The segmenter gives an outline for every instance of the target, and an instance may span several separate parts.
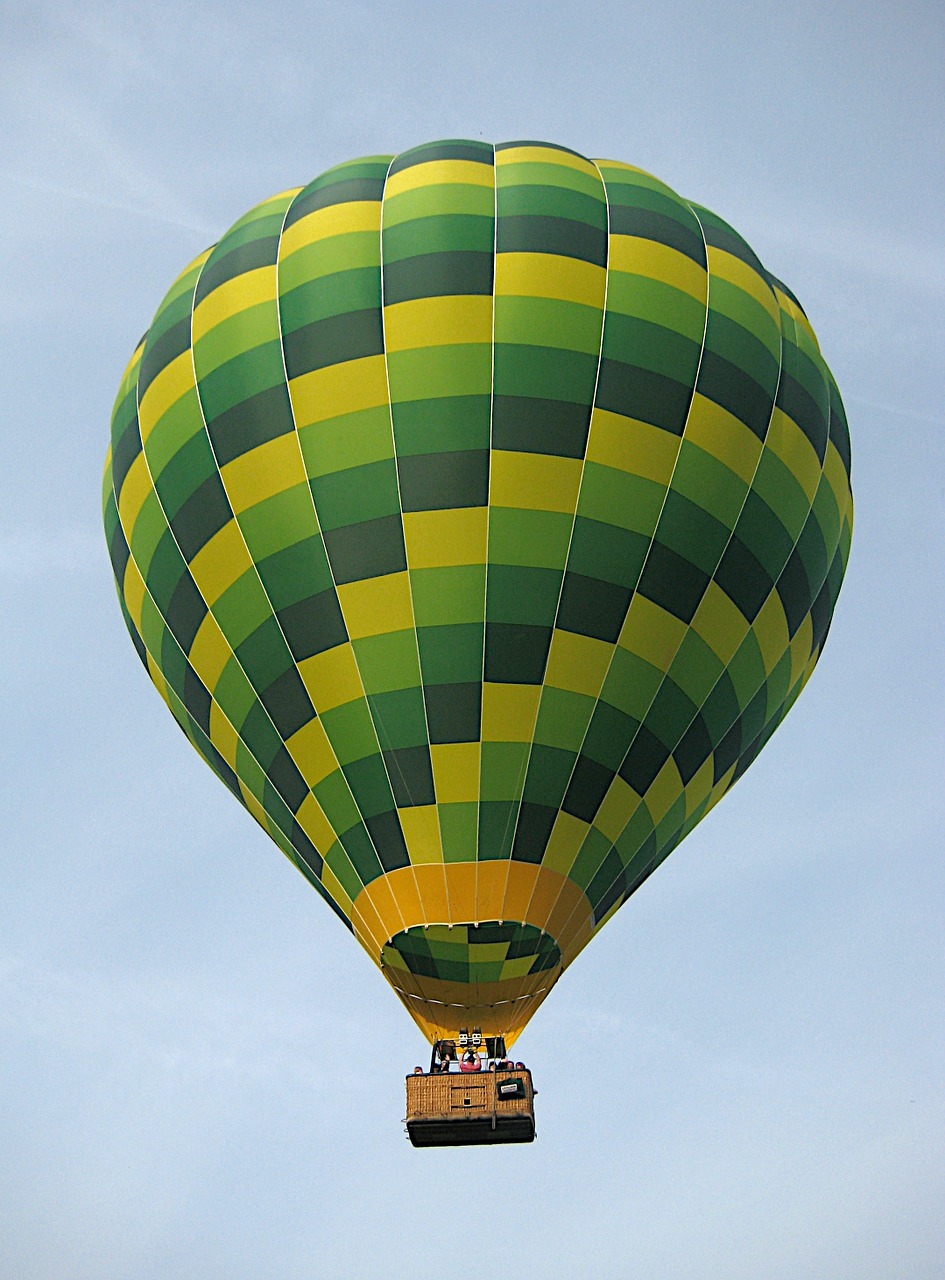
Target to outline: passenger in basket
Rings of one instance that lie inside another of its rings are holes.
[[[468,1049],[464,1055],[460,1065],[461,1072],[476,1072],[481,1070],[481,1061],[478,1055],[472,1049]]]
[[[439,1060],[437,1067],[438,1073],[448,1073],[450,1069],[450,1062],[456,1058],[456,1053],[454,1041],[444,1040],[439,1042],[437,1052]]]

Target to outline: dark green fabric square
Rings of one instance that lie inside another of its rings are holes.
[[[435,804],[435,796],[429,746],[423,745],[385,750],[383,755],[392,787],[395,803],[398,808]]]
[[[298,662],[345,642],[348,636],[335,590],[332,588],[280,610],[277,616],[294,659]]]
[[[395,811],[391,810],[366,818],[366,824],[384,871],[389,872],[409,865],[409,857],[398,817]]]
[[[286,741],[314,716],[314,710],[307,692],[295,666],[290,666],[261,693],[261,699],[282,738]]]
[[[491,801],[481,800],[479,807],[479,860],[494,860],[508,857],[512,843],[518,802],[509,800]]]
[[[425,684],[424,692],[430,743],[469,742],[478,741],[480,736],[481,714],[481,684],[477,681],[449,684]]]
[[[265,689],[294,664],[276,620],[271,614],[237,647],[236,656],[256,689]]]
[[[638,731],[619,771],[621,777],[640,795],[644,795],[669,757],[670,753],[666,746],[643,724]]]
[[[190,563],[204,545],[234,516],[218,473],[214,469],[177,511],[171,522],[171,526],[184,558]],[[203,443],[209,454],[209,449],[204,439]]]
[[[496,394],[493,404],[493,447],[497,449],[580,458],[584,458],[590,419],[590,403],[571,403],[566,401],[511,394]],[[513,385],[512,377],[507,377],[507,385]]]
[[[195,671],[188,663],[184,678],[182,700],[187,710],[206,735],[210,734],[210,714],[212,702],[211,695]]]
[[[404,456],[398,459],[401,504],[404,511],[417,511],[484,506],[488,503],[489,471],[489,454],[487,450],[475,450]]]
[[[793,637],[802,624],[811,607],[811,589],[808,577],[798,551],[794,549],[777,582],[777,592],[786,616],[789,636]]]
[[[207,611],[207,607],[189,572],[185,571],[175,588],[169,604],[168,615],[175,637],[183,650],[188,653]]]
[[[384,348],[379,308],[370,308],[326,317],[284,334],[283,343],[287,376],[292,379],[325,367],[380,354]]]
[[[562,806],[565,811],[590,824],[598,810],[615,775],[616,771],[590,758],[582,753],[578,756],[573,775]]]
[[[620,633],[633,591],[629,588],[568,571],[565,575],[556,624],[560,629],[615,643]]]
[[[709,576],[691,562],[665,546],[659,540],[654,540],[644,568],[638,590],[645,597],[687,623],[691,621],[708,585]]]
[[[335,581],[339,584],[372,578],[406,570],[406,562],[403,539],[402,517],[397,514],[324,532],[324,538]]]
[[[552,627],[510,623],[488,623],[486,627],[485,676],[486,681],[501,683],[542,684],[552,635]]]
[[[541,862],[557,816],[557,809],[524,800],[521,806],[511,854],[513,860],[537,864]]]
[[[753,622],[772,589],[774,584],[764,568],[740,538],[733,535],[714,575],[715,582],[729,597],[749,622]]]
[[[602,409],[651,424],[677,436],[682,436],[687,418],[692,397],[692,387],[661,374],[612,358],[604,358],[601,363],[596,402]]]
[[[347,763],[343,767],[343,771],[359,809],[365,821],[382,812],[393,810],[394,806],[392,791],[382,756],[376,750],[375,753]]]
[[[298,810],[308,793],[308,788],[285,747],[281,746],[266,770],[267,778],[271,784],[277,791],[293,814]]]
[[[294,422],[285,382],[278,385],[262,390],[211,418],[208,415],[208,429],[217,464],[221,468],[234,459],[271,440],[294,431]]]
[[[340,842],[348,856],[362,884],[366,885],[381,875],[385,869],[381,864],[377,852],[365,826],[360,822],[340,835]]]

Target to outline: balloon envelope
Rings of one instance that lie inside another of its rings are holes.
[[[819,658],[845,568],[852,524],[848,434],[840,398],[803,309],[730,226],[640,170],[543,143],[442,142],[341,165],[254,208],[175,280],[126,371],[115,407],[104,491],[105,524],[124,618],[142,662],[192,744],[363,944],[429,1037],[473,1026],[514,1039],[567,964],[748,767],[795,700]]]

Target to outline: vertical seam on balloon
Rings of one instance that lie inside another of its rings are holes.
[[[269,604],[270,613],[279,629],[279,634],[282,635],[283,642],[290,657],[292,657],[292,650],[282,626],[282,622],[280,622],[269,596],[255,561],[251,553],[246,540],[246,536],[243,532],[241,523],[232,502],[230,502],[229,494],[223,476],[223,472],[217,457],[213,441],[210,437],[210,430],[206,420],[206,414],[204,411],[204,402],[201,397],[200,390],[200,381],[197,377],[197,365],[195,351],[193,351],[193,317],[196,311],[196,305],[197,289],[200,284],[200,279],[204,271],[206,264],[211,260],[207,257],[198,274],[197,279],[193,288],[193,296],[191,304],[191,340],[190,344],[191,362],[191,368],[193,372],[193,388],[195,388],[197,403],[197,407],[200,412],[201,421],[204,426],[204,431],[210,450],[210,456],[213,457],[216,473],[219,477],[220,483],[223,487],[223,491],[233,519],[233,524],[236,525],[239,536],[246,551],[246,555],[255,573],[257,582],[259,580],[260,589],[264,595],[267,603]],[[255,693],[260,705],[273,729],[275,734],[286,750],[293,763],[298,768],[296,761],[278,729],[265,706],[261,693],[250,679],[243,664],[237,659],[240,669],[246,677],[248,684]],[[328,814],[324,814],[325,819],[334,832],[335,838],[337,838],[339,847],[343,850],[346,857],[359,882],[361,878],[357,872],[357,868],[352,863],[350,855],[342,843],[341,836],[341,832],[334,831],[333,823],[328,818]],[[374,839],[362,813],[359,805],[352,794],[351,798],[364,827],[366,835],[374,849],[376,855],[378,851],[374,845]],[[277,248],[277,261],[274,262],[275,270],[275,294],[277,294],[277,315],[278,313],[278,245]],[[306,689],[305,694],[311,706],[313,716],[319,716],[315,711],[315,706],[312,702],[309,694],[309,690]],[[288,386],[286,392],[289,403],[289,410],[291,410],[292,404],[292,398],[288,393]],[[383,864],[378,854],[378,862],[383,875],[384,871]],[[282,353],[282,337],[280,337],[279,342],[280,353]],[[292,421],[293,429],[295,429],[295,415],[292,415]],[[282,231],[279,234],[279,243],[282,243]],[[286,224],[286,219],[283,214],[283,229]],[[347,778],[344,778],[344,771],[341,772],[347,787]],[[302,463],[302,472],[305,472],[305,463]],[[284,374],[284,357],[283,359],[283,376]],[[334,748],[332,748],[332,754],[334,754]],[[302,782],[306,778],[302,776]],[[290,206],[293,201],[289,201]],[[334,759],[337,760],[337,755]],[[341,769],[341,764],[338,768]]]
[[[399,460],[394,429],[386,334],[384,266],[383,248],[385,195],[391,168],[397,156],[393,156],[389,163],[382,190],[380,204],[379,237],[380,289],[380,312],[382,343],[392,450],[394,460],[408,590],[416,654],[420,696],[423,709],[427,749],[430,753],[430,734],[423,682],[423,678],[406,535],[400,477]],[[427,915],[420,888],[417,872],[408,847],[407,855],[420,906],[423,928],[427,927]],[[439,820],[439,808],[436,802],[434,781],[434,804],[442,850],[442,833]],[[409,797],[413,798],[405,777],[401,771],[401,779]],[[391,787],[398,824],[400,819],[395,798]],[[387,769],[386,762],[381,751],[381,759]],[[369,709],[373,720],[374,713],[369,703]],[[431,754],[431,779],[432,775],[432,758]],[[378,721],[382,720],[378,711]],[[388,768],[388,778],[390,782],[390,772]]]
[[[239,517],[234,509],[228,492],[226,486],[209,431],[201,396],[199,380],[197,376],[193,338],[193,319],[196,308],[195,304],[197,287],[199,286],[199,276],[194,293],[194,302],[192,305],[190,321],[191,323],[191,335],[190,348],[191,364],[193,373],[197,404],[212,457],[226,497],[231,510],[233,521],[239,534],[251,566],[255,574],[260,587],[270,608],[271,614],[277,625],[283,638],[287,651],[291,658],[291,648],[289,645],[280,621],[273,606],[256,564],[250,552],[244,535]],[[247,679],[254,690],[262,708],[273,727],[280,742],[282,742],[288,753],[288,748],[283,739],[262,700],[260,691],[256,690],[244,668],[244,674],[247,674]],[[361,817],[362,824],[373,848],[374,846],[373,838],[364,818],[360,813],[360,809],[355,801],[356,806]],[[313,716],[317,714],[306,689],[306,695],[312,708]],[[334,832],[342,848],[344,848],[340,839],[340,833]],[[378,855],[378,861],[381,868],[381,874],[384,875],[383,865]],[[206,263],[201,268],[200,274],[201,276]],[[346,856],[350,858],[345,849]],[[329,823],[332,827],[334,831],[333,825]],[[358,876],[359,881],[362,878]],[[290,401],[291,406],[291,397],[289,397]],[[293,764],[295,762],[293,757]],[[375,853],[377,851],[375,846]]]
[[[151,489],[154,494],[163,515],[167,529],[173,540],[183,563],[190,578],[207,611],[213,618],[223,637],[232,656],[243,673],[248,685],[256,695],[264,712],[272,725],[281,742],[281,737],[275,727],[251,680],[242,665],[239,659],[222,630],[213,610],[204,597],[191,571],[190,566],[182,550],[172,527],[162,500],[156,486],[141,433],[140,416],[140,402],[139,398],[140,390],[140,385],[139,378],[136,376],[135,385],[135,410],[136,426],[141,444],[141,451],[144,464],[150,481]],[[134,562],[146,591],[151,598],[159,615],[164,622],[170,635],[176,644],[177,642],[167,620],[164,616],[150,592],[144,575],[141,571],[133,555],[131,548],[130,533],[126,538],[130,557]],[[194,304],[194,300],[199,279],[210,255],[208,256],[201,265],[194,282],[194,287],[191,296],[190,323],[190,339],[191,363],[193,370],[192,339],[192,331]],[[245,742],[240,731],[235,726],[231,724],[240,741],[243,741],[247,751],[251,758],[255,760],[264,776],[268,776],[250,748]],[[275,792],[279,795],[286,807],[287,811],[295,816],[295,814],[286,798],[282,794],[278,787],[272,784]],[[210,696],[214,703],[218,706],[228,723],[231,723],[214,695],[214,691],[207,689]],[[118,512],[119,520],[124,531],[124,525],[121,519],[121,514],[119,509]],[[152,659],[160,671],[160,665],[152,654]],[[185,658],[190,666],[190,661],[188,656],[184,654]],[[194,382],[196,390],[196,375],[194,369]],[[117,494],[116,495],[116,510],[118,509]],[[338,906],[343,910],[342,904],[337,903]],[[265,811],[264,806],[260,803],[260,807]],[[203,420],[202,407],[201,409],[201,417]],[[291,840],[288,836],[287,838],[291,845]],[[182,647],[178,644],[181,651],[183,653]],[[200,679],[195,670],[195,675]],[[249,808],[244,802],[244,807]],[[208,740],[211,740],[208,733]],[[145,649],[149,652],[145,644]],[[308,868],[313,871],[314,875],[314,869]],[[298,857],[298,851],[295,851]],[[310,865],[306,862],[306,866]],[[144,643],[143,635],[142,642]]]
[[[604,338],[606,325],[611,257],[611,213],[606,183],[596,160],[591,159],[589,163],[593,165],[599,179],[604,196],[606,219],[606,247],[604,289],[601,311],[601,324],[597,367],[589,411],[588,426],[581,466],[581,474],[575,502],[568,544],[564,560],[550,643],[540,686],[541,691],[532,730],[531,740],[525,768],[516,826],[517,832],[532,753],[534,747],[541,701],[544,691],[548,665],[557,625],[573,540],[586,466],[602,366]],[[550,920],[560,898],[560,888],[548,916]],[[531,907],[538,881],[537,876],[527,908]],[[514,849],[515,832],[513,833],[512,845]]]
[[[488,591],[489,567],[489,539],[491,524],[491,485],[493,461],[493,433],[495,390],[495,336],[497,263],[498,181],[496,146],[493,142],[493,250],[492,283],[491,350],[491,375],[488,465],[486,508],[486,531],[483,598],[482,666],[481,671],[480,692],[479,768],[476,807],[476,841],[474,915],[478,920],[479,874],[479,833],[482,815],[482,779],[483,729]]]
[[[710,275],[708,249],[701,223],[696,219],[700,229],[705,257],[706,285],[705,321],[701,346],[694,378],[693,385],[686,417],[670,476],[665,489],[659,512],[653,526],[653,531],[650,538],[649,545],[645,554],[637,580],[630,597],[621,630],[625,623],[649,560],[652,549],[669,494],[672,488],[672,484],[681,454],[685,436],[691,420],[692,410],[695,401],[706,343],[709,313]],[[593,710],[592,712],[573,766],[565,792],[565,797],[569,787],[585,744],[593,715]],[[619,634],[607,665],[601,685],[601,692],[598,696],[595,708],[599,702],[612,666],[614,657],[619,647]],[[570,873],[580,852],[580,848],[565,875],[566,880],[570,878]],[[569,916],[561,932],[564,933],[574,913],[575,907]],[[677,198],[692,212],[691,208],[687,202],[678,197]],[[593,928],[593,907],[591,903],[591,920]],[[590,899],[584,892],[585,899],[590,903]],[[586,839],[586,834],[580,847]],[[593,824],[588,824],[590,829]]]
[[[280,356],[288,405],[293,427],[293,433],[298,446],[304,480],[310,496],[317,533],[321,540],[326,562],[331,579],[336,601],[341,613],[341,606],[337,591],[337,586],[324,538],[315,502],[314,495],[308,475],[290,388],[286,362],[281,312],[281,297],[279,285],[279,279],[281,260],[281,249],[287,221],[289,214],[296,200],[305,188],[303,188],[288,203],[283,218],[276,249],[275,262],[275,302]],[[343,781],[378,860],[383,875],[383,864],[369,828],[348,780],[341,765],[336,751],[322,720],[322,727],[329,745],[337,770]],[[351,868],[356,880],[362,880],[347,850],[341,842],[340,833],[336,831],[325,813],[325,817],[334,833],[340,847]],[[362,690],[362,696],[366,697],[352,644],[352,656]],[[317,800],[311,787],[308,792]],[[321,720],[322,718],[316,710],[316,716]],[[367,887],[362,883],[362,890]],[[352,643],[349,636],[348,643]],[[288,642],[286,637],[286,643],[288,648]],[[291,647],[289,651],[291,656]]]
[[[779,352],[778,373],[767,424],[751,479],[746,488],[744,496],[738,513],[733,522],[724,546],[720,555],[719,559],[700,600],[700,605],[712,582],[716,581],[716,574],[727,550],[734,536],[735,530],[755,481],[762,459],[777,405],[777,399],[780,386],[784,360],[784,337],[783,326],[781,318],[782,313],[776,297],[772,290],[772,296],[778,309],[778,322],[780,341]],[[641,727],[644,722],[650,708],[652,707],[665,683],[670,677],[670,672],[675,658],[678,654],[678,647],[676,653],[670,663],[669,667],[662,677],[650,702],[641,722]],[[706,705],[711,694],[718,685],[721,679],[721,675],[715,682],[700,705],[697,708],[695,713],[687,723],[683,732],[680,736],[680,741]],[[647,878],[662,860],[660,856],[663,846],[656,849],[651,858],[647,861],[643,879]],[[608,910],[595,927],[595,933],[610,915],[612,908]],[[607,887],[603,896],[607,894],[619,880],[621,872]],[[624,761],[621,761],[621,767],[633,745],[637,735],[635,733],[624,757]],[[690,204],[690,209],[702,228],[702,224],[695,209]],[[739,645],[739,649],[752,628],[750,624],[745,635]],[[611,783],[601,804],[603,804],[610,791]],[[673,845],[663,857],[667,856],[674,846]],[[733,719],[732,724],[736,723]],[[619,770],[616,776],[619,776]]]

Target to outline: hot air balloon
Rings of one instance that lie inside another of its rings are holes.
[[[431,1043],[476,1032],[510,1046],[568,964],[752,763],[804,687],[821,653],[845,569],[852,529],[849,438],[842,403],[803,308],[727,223],[641,170],[546,143],[445,141],[343,164],[257,205],[176,278],[126,369],[114,410],[104,487],[104,518],[121,608],[138,656],[190,742],[361,942]]]

